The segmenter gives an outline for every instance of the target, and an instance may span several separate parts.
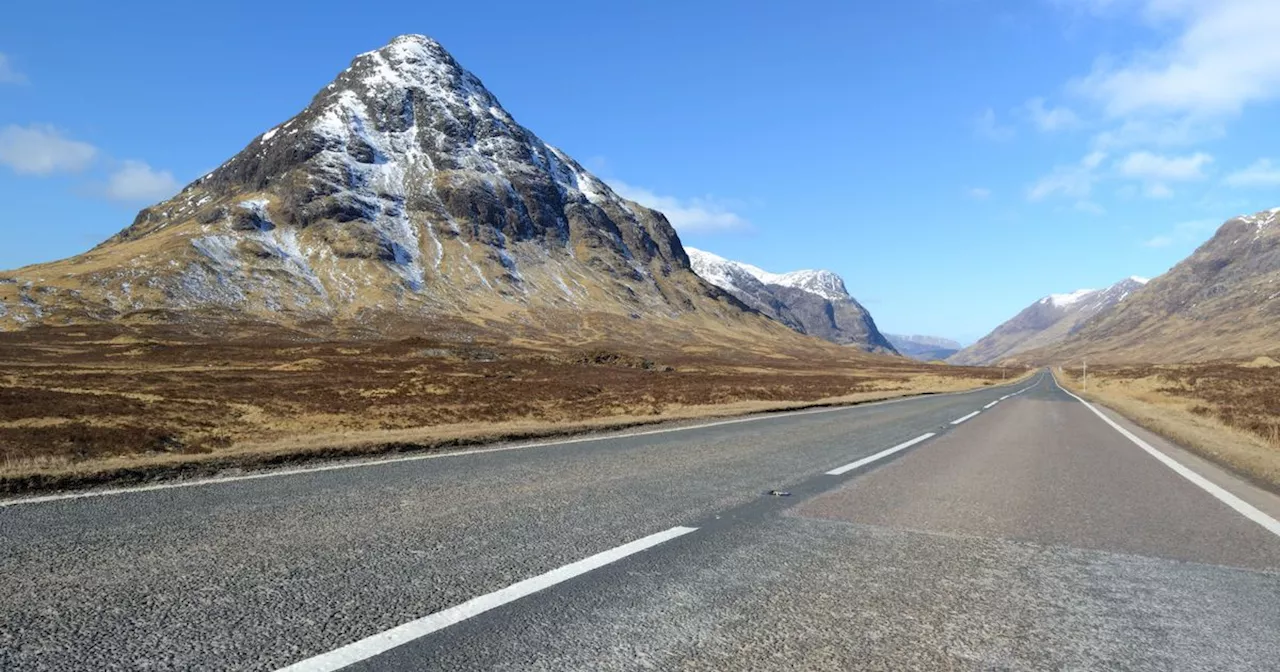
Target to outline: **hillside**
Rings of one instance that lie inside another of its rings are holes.
[[[854,346],[870,352],[896,353],[894,347],[878,330],[869,312],[849,294],[841,277],[833,272],[822,270],[802,270],[780,274],[772,273],[746,263],[730,260],[695,248],[685,248],[689,255],[693,270],[710,283],[728,292],[751,308],[801,333],[816,336],[835,343]]]
[[[948,363],[964,365],[990,364],[1026,351],[1055,345],[1063,341],[1082,327],[1087,321],[1109,312],[1145,287],[1148,282],[1146,278],[1130,277],[1101,290],[1084,289],[1064,294],[1052,294],[1038,300],[973,344],[948,358]]]
[[[1089,356],[1100,362],[1195,362],[1226,358],[1244,358],[1280,352],[1280,208],[1229,219],[1195,252],[1110,313],[1086,325],[1060,344],[1027,355],[1047,362]]]

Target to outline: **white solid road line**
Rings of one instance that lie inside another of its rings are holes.
[[[674,527],[525,580],[491,593],[474,598],[456,606],[395,627],[326,653],[299,662],[284,668],[279,672],[327,672],[339,669],[373,657],[427,635],[524,597],[694,531],[698,528]]]
[[[982,411],[975,411],[955,420],[951,421],[951,425],[958,425],[980,414]]]
[[[432,459],[439,459],[571,444],[648,436],[794,416],[846,411],[897,403],[982,392],[982,387],[971,390],[927,395],[918,395],[858,404],[791,411],[769,412],[756,415],[697,424],[625,433],[600,435],[512,445],[385,458],[357,459],[330,464],[282,469],[230,476],[222,476],[128,487],[111,488],[11,499],[0,499],[0,508],[28,504],[36,504],[68,500],[119,495],[171,489],[212,485],[340,470],[370,467]]]
[[[1280,536],[1280,522],[1157,449],[1118,424],[1087,401],[1058,385],[1055,378],[1054,385],[1081,403],[1117,431],[1163,464],[1247,518],[1257,523],[1275,535]]]
[[[985,409],[989,409],[998,404],[1000,400],[996,400],[989,403],[982,408]]]
[[[908,448],[935,436],[935,433],[927,433],[870,456],[826,472],[827,475],[833,475],[838,476],[861,467]]]

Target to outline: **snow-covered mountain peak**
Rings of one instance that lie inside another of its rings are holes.
[[[817,336],[834,342],[859,346],[869,351],[894,352],[893,347],[877,329],[869,313],[848,294],[842,279],[830,271],[803,270],[780,274],[770,272],[746,263],[731,260],[686,245],[685,249],[694,272],[708,282],[726,291],[750,307],[800,332]]]
[[[780,274],[767,271],[751,264],[726,259],[712,253],[686,246],[685,251],[689,254],[694,271],[713,284],[727,290],[737,289],[741,283],[740,277],[745,274],[766,285],[778,285],[802,290],[832,301],[847,300],[851,298],[841,277],[833,272],[824,270],[800,270]]]
[[[1150,282],[1150,278],[1139,276],[1129,276],[1127,279],[1141,285],[1145,285]]]
[[[1069,293],[1055,294],[1051,294],[1040,300],[1040,304],[1050,304],[1056,307],[1062,308],[1072,305],[1098,291],[1094,289],[1081,289]]]
[[[786,273],[779,277],[774,283],[807,291],[833,301],[846,300],[850,298],[849,294],[841,277],[833,272],[824,270],[802,270]]]

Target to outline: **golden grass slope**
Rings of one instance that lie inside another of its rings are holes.
[[[1074,392],[1112,408],[1137,423],[1276,492],[1280,492],[1280,377],[1274,373],[1274,360],[1266,357],[1247,361],[1227,361],[1203,364],[1163,365],[1090,365],[1088,369],[1088,391],[1084,393],[1080,366],[1054,370],[1059,382]]]

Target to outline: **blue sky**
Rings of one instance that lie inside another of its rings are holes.
[[[1158,275],[1189,253],[1229,216],[1280,206],[1280,114],[1280,4],[1272,0],[917,0],[900,2],[382,3],[370,11],[345,2],[188,4],[184,3],[22,3],[6,11],[0,41],[0,269],[78,254],[122,228],[147,204],[162,199],[240,150],[252,137],[296,113],[356,55],[409,31],[433,36],[482,79],[518,120],[632,197],[666,210],[688,244],[777,271],[821,266],[839,272],[885,330],[975,339],[1043,294],[1107,285],[1128,275]]]

